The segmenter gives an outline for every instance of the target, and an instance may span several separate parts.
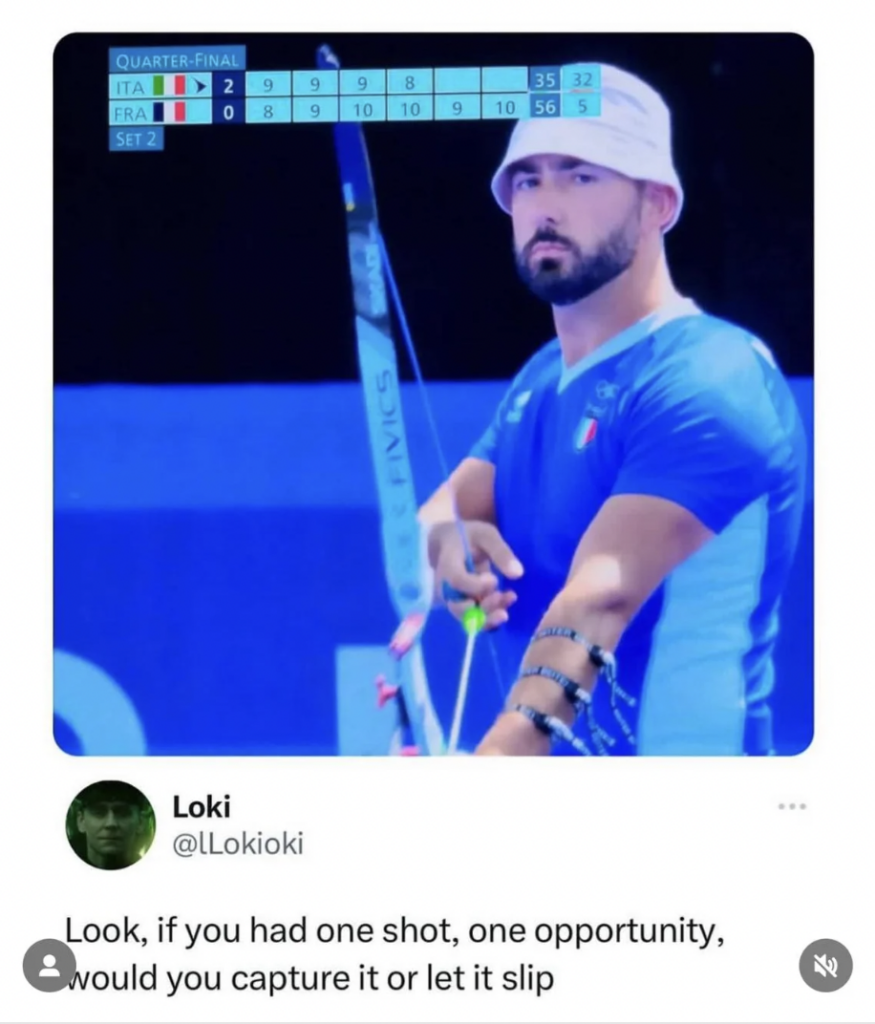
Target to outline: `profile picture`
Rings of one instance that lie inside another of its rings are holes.
[[[82,790],[72,802],[67,814],[66,826],[67,838],[74,852],[84,861],[93,867],[105,870],[115,870],[129,867],[143,858],[151,847],[155,833],[155,817],[153,809],[147,798],[134,786],[122,781],[110,780],[94,783]]]

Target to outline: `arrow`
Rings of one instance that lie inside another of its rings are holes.
[[[199,93],[206,89],[207,87],[206,83],[203,83],[196,79],[193,79],[197,87],[197,92]]]

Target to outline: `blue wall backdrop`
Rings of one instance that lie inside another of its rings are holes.
[[[374,482],[365,432],[362,393],[356,384],[210,387],[58,386],[55,392],[55,737],[66,752],[170,755],[337,754],[338,746],[366,751],[368,737],[384,735],[388,718],[374,710],[372,664],[396,626],[384,583]],[[813,699],[813,512],[811,475],[800,549],[785,601],[777,661],[778,689],[774,703],[779,753],[796,753],[811,741]],[[429,385],[449,461],[458,461],[483,429],[506,386],[504,382]],[[462,652],[461,631],[444,613],[434,613],[426,633],[425,657],[438,711],[448,721]],[[416,394],[405,385],[405,410],[418,494],[423,499],[441,480]],[[490,716],[496,696],[474,687],[463,741],[473,746]],[[791,383],[812,437],[812,383],[798,378]],[[361,725],[361,735],[350,734],[350,720]]]

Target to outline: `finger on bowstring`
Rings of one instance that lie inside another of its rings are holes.
[[[464,601],[455,601],[447,602],[446,607],[457,620],[462,621],[467,611],[476,604],[470,600]]]
[[[443,591],[446,600],[458,600],[467,599],[477,602],[481,601],[498,588],[499,584],[498,578],[491,572],[481,574],[473,573],[462,567],[455,567],[450,571],[445,573],[444,578]]]
[[[494,630],[509,622],[509,617],[508,612],[502,608],[494,611],[487,616],[483,628],[488,631]]]
[[[524,569],[512,550],[494,525],[480,522],[472,541],[480,550],[488,556],[492,564],[505,576],[512,579],[519,579],[524,573]]]
[[[508,590],[503,591],[496,591],[485,598],[480,602],[482,610],[488,615],[497,610],[502,609],[507,609],[517,601],[517,595],[514,591]]]

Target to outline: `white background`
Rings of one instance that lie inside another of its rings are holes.
[[[386,0],[315,4],[95,3],[27,4],[3,4],[2,221],[2,374],[2,580],[2,916],[0,926],[0,1014],[4,1021],[872,1021],[875,1008],[871,868],[873,688],[871,598],[870,381],[873,339],[861,307],[871,304],[872,177],[870,151],[875,97],[867,33],[853,29],[855,5],[747,2],[728,7],[676,2],[558,3],[505,6],[498,22],[473,4],[443,1],[416,14]],[[738,761],[454,760],[299,761],[274,759],[73,760],[52,744],[51,479],[51,86],[53,46],[70,31],[451,31],[797,31],[814,45],[817,89],[817,737],[800,758]],[[62,937],[67,915],[79,923],[175,914],[184,920],[221,921],[371,920],[450,918],[460,934],[472,921],[672,921],[682,915],[717,923],[724,948],[597,946],[555,954],[540,946],[453,950],[424,947],[214,947],[80,948],[80,968],[128,966],[133,960],[178,969],[376,965],[380,968],[530,963],[553,970],[557,983],[547,996],[492,994],[249,995],[41,994],[25,984],[20,965],[27,946],[43,937]],[[105,875],[80,863],[67,848],[62,822],[70,799],[89,781],[119,776],[141,787],[156,805],[159,832],[149,857],[128,871]],[[305,858],[180,860],[171,851],[173,793],[187,799],[230,792],[234,817],[221,830],[305,830]],[[835,995],[815,994],[801,982],[796,965],[804,945],[823,936],[844,941],[856,959],[852,981]],[[777,810],[778,802],[806,802],[806,811]]]

